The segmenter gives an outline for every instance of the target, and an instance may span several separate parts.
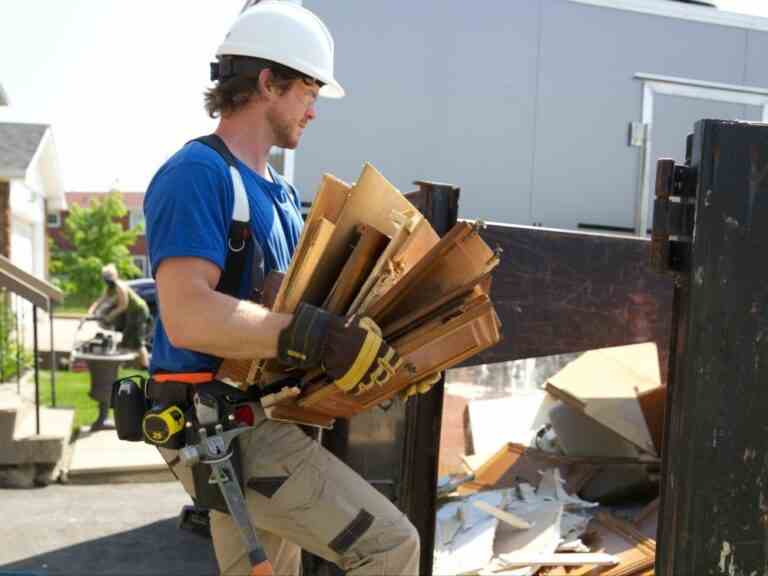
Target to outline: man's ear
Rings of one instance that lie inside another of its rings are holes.
[[[270,97],[276,95],[277,89],[273,81],[272,71],[268,69],[264,69],[259,72],[258,82],[259,88],[259,93],[265,97]]]

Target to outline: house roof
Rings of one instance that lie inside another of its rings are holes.
[[[67,192],[65,195],[67,204],[76,204],[81,207],[87,207],[92,199],[99,199],[103,197],[104,192]],[[125,192],[121,191],[120,193],[127,210],[141,210],[143,206],[144,192]]]
[[[44,124],[4,123],[0,123],[0,174],[10,178],[24,178],[28,167],[34,158],[49,126]]]

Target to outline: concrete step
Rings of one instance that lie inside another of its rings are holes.
[[[4,386],[0,388],[0,444],[10,439],[14,436],[17,427],[29,412],[34,409],[34,405],[22,399],[16,392],[15,387]]]
[[[39,464],[56,464],[62,459],[66,447],[70,442],[74,417],[74,411],[70,409],[58,408],[40,408],[40,435],[36,434],[36,421],[34,409],[26,413],[21,422],[16,424],[16,428],[12,439],[0,440],[0,465]]]

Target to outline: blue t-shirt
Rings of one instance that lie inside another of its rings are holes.
[[[144,200],[144,210],[149,257],[153,277],[164,259],[174,257],[195,257],[209,260],[223,270],[228,250],[228,235],[233,213],[234,192],[229,166],[216,151],[198,142],[190,142],[166,162],[153,177]],[[238,160],[237,165],[248,195],[251,227],[254,240],[261,246],[264,256],[264,271],[267,275],[271,270],[286,271],[298,242],[303,224],[297,191],[269,167],[273,182],[268,181]],[[221,362],[217,357],[172,346],[161,321],[158,317],[155,331],[150,371],[184,372],[215,371]],[[246,298],[252,293],[252,260],[243,269],[240,297]]]

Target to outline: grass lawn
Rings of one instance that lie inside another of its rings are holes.
[[[56,371],[56,401],[57,407],[67,407],[75,409],[74,427],[88,425],[94,421],[98,414],[98,403],[89,397],[90,381],[89,371],[80,372]],[[50,371],[40,370],[40,397],[42,406],[51,406],[51,397]],[[146,377],[147,373],[141,370],[121,368],[118,374],[120,378],[140,373]]]

